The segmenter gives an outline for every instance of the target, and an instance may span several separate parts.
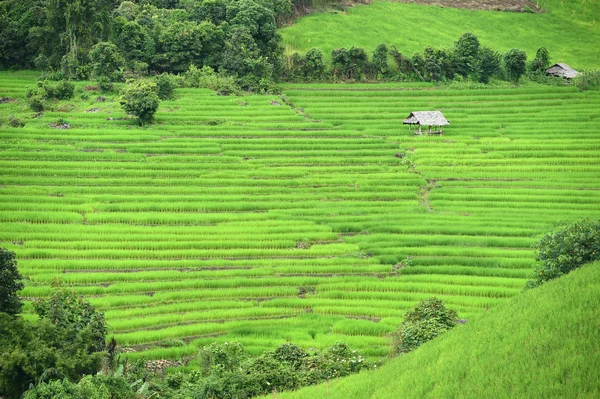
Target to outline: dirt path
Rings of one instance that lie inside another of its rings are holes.
[[[528,9],[538,12],[540,11],[535,1],[523,0],[394,0],[398,2],[423,4],[430,5],[436,5],[444,7],[461,8],[476,10],[490,10],[503,11],[522,12]]]

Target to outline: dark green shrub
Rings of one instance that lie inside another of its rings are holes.
[[[12,127],[17,128],[21,128],[25,126],[25,122],[19,118],[13,115],[11,115],[8,120],[8,124]]]
[[[489,48],[485,47],[481,47],[479,53],[479,57],[477,67],[478,77],[479,82],[484,83],[488,83],[491,77],[498,75],[501,71],[501,58],[499,53]]]
[[[93,47],[89,54],[93,75],[97,77],[105,77],[113,81],[118,81],[122,80],[123,73],[123,69],[125,65],[125,61],[119,52],[115,44],[108,42],[100,42]]]
[[[141,126],[151,121],[160,104],[160,100],[157,93],[157,85],[153,82],[143,81],[139,81],[128,85],[124,90],[119,100],[122,107],[127,113],[138,117],[138,122]]]
[[[515,83],[519,81],[520,77],[525,73],[526,69],[526,62],[527,56],[525,51],[517,49],[511,49],[504,55],[503,60],[505,70],[508,78]]]
[[[61,81],[54,87],[53,92],[53,97],[59,100],[67,100],[72,98],[74,93],[75,87],[73,83],[66,81]]]
[[[100,77],[97,82],[98,89],[103,93],[108,93],[113,92],[114,88],[114,85],[112,81],[107,77]]]
[[[584,219],[567,225],[556,231],[545,234],[535,246],[537,251],[535,269],[532,279],[528,281],[525,288],[534,288],[549,280],[557,278],[583,265],[600,259],[600,220],[592,220]]]
[[[480,46],[477,36],[472,33],[468,32],[462,35],[455,44],[454,51],[454,57],[456,61],[456,67],[457,73],[464,77],[466,77],[476,70],[477,62]]]
[[[321,50],[316,48],[313,48],[307,52],[305,57],[301,58],[304,61],[300,63],[302,69],[302,73],[304,77],[310,80],[314,80],[316,81],[325,78],[326,68],[323,58],[323,54]]]
[[[404,353],[412,351],[426,342],[442,334],[452,328],[456,325],[457,314],[454,310],[446,308],[442,300],[433,297],[420,303],[406,314],[403,323],[393,335],[395,353]]]
[[[24,288],[22,277],[18,271],[15,253],[2,248],[0,248],[0,311],[11,315],[15,315],[21,312],[22,303],[17,294],[18,291]]]
[[[372,57],[372,62],[376,78],[380,79],[384,78],[389,75],[389,71],[388,56],[389,52],[388,48],[386,44],[379,44],[375,50]]]
[[[172,99],[174,96],[175,85],[174,81],[173,76],[169,74],[164,73],[154,78],[154,82],[156,83],[157,87],[157,94],[161,100],[165,100]]]

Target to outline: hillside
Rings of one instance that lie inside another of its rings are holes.
[[[90,82],[77,83],[76,99],[52,105],[55,109],[36,116],[23,101],[24,86],[34,86],[34,73],[7,73],[0,75],[0,97],[15,98],[0,105],[0,119],[20,117],[25,127],[1,126],[0,245],[16,252],[21,272],[28,280],[22,294],[27,298],[48,296],[56,276],[91,300],[105,314],[113,335],[131,351],[125,356],[172,360],[195,354],[199,345],[238,340],[253,354],[292,340],[305,348],[324,348],[338,341],[346,342],[370,358],[385,356],[390,349],[386,334],[399,324],[406,309],[432,294],[441,297],[464,318],[471,318],[519,294],[531,269],[534,241],[561,221],[600,216],[600,137],[600,92],[553,87],[464,90],[436,89],[426,84],[340,85],[286,85],[286,98],[273,95],[219,96],[207,89],[178,89],[176,99],[162,102],[154,124],[141,129],[121,111],[114,93],[98,103],[98,93],[81,91]],[[440,109],[451,122],[443,136],[415,137],[401,122],[413,110]],[[59,117],[68,121],[70,129],[53,129]]]
[[[596,398],[600,396],[600,330],[597,325],[600,315],[600,263],[587,266],[537,289],[520,295],[489,311],[472,319],[466,324],[408,354],[395,359],[380,370],[360,374],[292,393],[278,394],[277,398],[293,399],[298,398],[358,399],[413,398],[480,398],[484,397],[505,398],[525,397],[532,398]]]
[[[525,50],[531,59],[538,47],[546,46],[554,62],[565,62],[576,68],[587,69],[596,69],[600,67],[600,57],[595,49],[600,41],[600,2],[591,2],[548,0],[547,12],[541,14],[489,11],[479,11],[383,1],[377,1],[370,5],[357,5],[346,12],[316,13],[299,19],[291,26],[281,30],[287,54],[296,51],[304,52],[314,47],[320,48],[328,58],[334,48],[354,46],[364,47],[370,54],[380,42],[397,46],[399,51],[410,56],[417,51],[422,53],[424,46],[441,47],[451,47],[461,34],[468,31],[476,33],[482,44],[503,53],[515,47]]]

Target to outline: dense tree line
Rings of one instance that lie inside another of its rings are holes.
[[[465,33],[458,39],[453,48],[444,49],[426,47],[423,52],[416,53],[411,56],[404,55],[394,46],[389,46],[380,43],[370,56],[365,49],[353,46],[349,48],[339,48],[332,51],[330,65],[326,65],[323,54],[319,49],[313,48],[304,55],[294,53],[286,59],[283,78],[290,81],[407,81],[405,80],[436,82],[468,79],[482,83],[487,83],[493,78],[517,82],[529,70],[531,78],[543,80],[545,76],[545,70],[550,64],[550,57],[547,50],[543,47],[538,50],[534,59],[528,65],[526,52],[513,48],[503,55],[487,47],[482,46],[476,36],[471,33]]]
[[[355,47],[334,49],[328,63],[324,59],[324,54],[318,49],[285,57],[277,27],[289,20],[297,9],[311,8],[312,2],[296,0],[143,0],[139,1],[107,0],[2,0],[0,4],[0,69],[34,68],[42,71],[45,78],[53,80],[101,80],[115,82],[137,77],[164,73],[183,74],[195,69],[211,68],[219,77],[231,77],[238,88],[260,91],[271,90],[276,81],[370,81],[393,80],[449,81],[458,78],[487,83],[493,77],[517,82],[527,70],[541,76],[550,59],[548,52],[542,47],[528,66],[524,51],[514,49],[502,55],[480,44],[476,36],[471,33],[463,34],[451,49],[426,47],[422,52],[407,56],[394,47],[381,44],[370,54],[366,49]]]

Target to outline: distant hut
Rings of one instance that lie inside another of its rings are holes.
[[[442,135],[443,133],[442,127],[450,124],[444,116],[440,111],[415,111],[411,112],[407,119],[402,122],[414,128],[418,125],[418,130],[415,131],[415,135],[422,135],[422,126],[428,126],[429,128],[428,134],[435,134]],[[432,130],[432,127],[438,129],[440,130]]]
[[[567,79],[571,79],[576,77],[580,73],[564,63],[556,63],[546,70],[546,73],[553,76],[560,77]]]

